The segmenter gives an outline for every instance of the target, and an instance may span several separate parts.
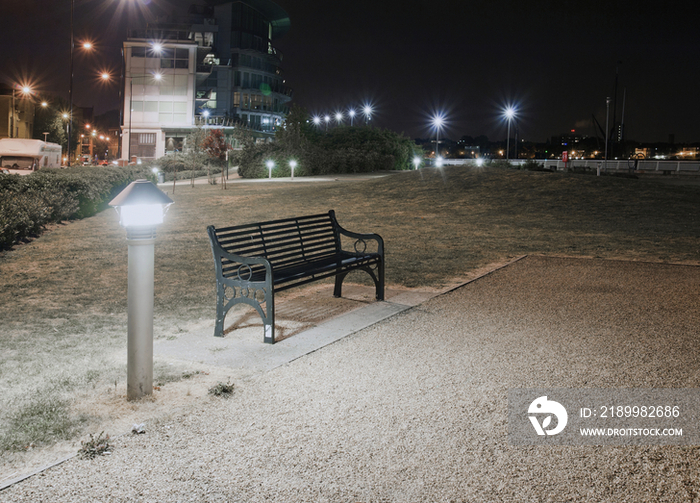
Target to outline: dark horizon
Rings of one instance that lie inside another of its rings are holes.
[[[294,89],[294,103],[314,113],[332,113],[369,102],[374,105],[373,124],[416,138],[431,137],[430,115],[442,111],[448,122],[440,136],[454,138],[485,135],[494,140],[506,137],[506,123],[501,112],[508,103],[518,107],[519,137],[537,143],[572,130],[594,137],[593,115],[604,126],[607,96],[613,98],[609,111],[611,128],[614,112],[619,124],[624,107],[625,139],[648,143],[666,142],[674,134],[676,144],[700,142],[700,105],[693,76],[693,64],[700,37],[693,24],[700,9],[696,4],[683,11],[659,8],[658,3],[622,1],[613,5],[596,0],[579,7],[558,2],[524,0],[516,5],[500,0],[486,4],[441,2],[411,5],[390,0],[381,3],[360,1],[345,6],[317,1],[276,0],[291,18],[291,30],[272,44],[284,54],[283,69],[287,84]],[[96,115],[119,107],[119,79],[121,47],[130,20],[132,28],[159,13],[171,13],[198,2],[184,0],[75,0],[74,106],[94,107]],[[2,7],[11,24],[0,44],[0,67],[6,83],[31,81],[38,92],[53,92],[67,99],[69,79],[70,5],[31,0]],[[94,53],[86,56],[77,44],[88,37],[98,45]],[[109,69],[115,78],[108,86],[99,81],[98,71]],[[617,80],[617,101],[613,94]]]

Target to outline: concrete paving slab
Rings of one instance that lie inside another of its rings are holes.
[[[159,340],[154,342],[154,355],[178,360],[218,366],[237,370],[244,375],[255,374],[273,369],[319,349],[357,331],[361,330],[396,314],[411,308],[411,306],[392,302],[376,302],[340,315],[302,332],[286,338],[272,345],[262,343],[262,327],[254,325],[232,331],[223,338],[213,336],[213,326],[169,340]],[[303,323],[283,320],[277,330],[293,330]]]

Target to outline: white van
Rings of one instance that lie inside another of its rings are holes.
[[[13,139],[0,139],[0,167],[9,169],[11,173],[27,174],[42,168],[60,168],[62,149],[60,145],[40,140],[28,139]]]

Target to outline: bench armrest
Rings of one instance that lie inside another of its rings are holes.
[[[384,245],[383,240],[380,235],[373,233],[359,233],[350,231],[346,229],[339,225],[335,217],[334,210],[330,210],[329,214],[339,234],[352,238],[356,239],[358,241],[365,241],[369,240],[377,242],[378,249],[377,253],[383,257],[384,253]]]

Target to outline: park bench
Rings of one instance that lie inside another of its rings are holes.
[[[376,234],[361,234],[346,230],[337,223],[334,210],[328,213],[247,224],[216,229],[213,225],[207,228],[216,267],[217,305],[215,336],[223,337],[224,320],[228,311],[237,304],[246,304],[255,308],[262,318],[264,329],[264,343],[275,343],[274,293],[335,276],[334,296],[341,297],[342,283],[347,274],[355,270],[367,271],[374,280],[377,300],[384,300],[384,254],[382,238]]]

